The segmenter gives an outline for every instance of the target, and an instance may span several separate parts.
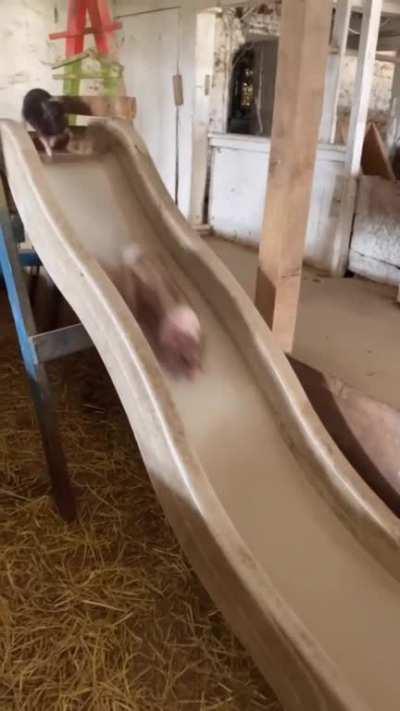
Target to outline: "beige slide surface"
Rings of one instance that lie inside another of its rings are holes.
[[[372,493],[346,461],[317,418],[289,364],[248,297],[208,246],[195,234],[171,201],[141,140],[132,127],[113,120],[98,123],[99,151],[89,156],[56,156],[52,162],[40,158],[23,126],[10,120],[1,122],[1,139],[11,189],[28,234],[50,275],[82,321],[105,363],[126,411],[160,502],[194,569],[289,711],[323,709],[362,711],[398,711],[400,707],[400,523]],[[206,336],[204,371],[194,382],[176,381],[162,372],[127,306],[105,272],[118,266],[122,248],[132,241],[161,251],[180,285],[199,313]]]

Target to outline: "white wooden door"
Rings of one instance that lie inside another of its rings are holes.
[[[178,39],[179,17],[177,9],[122,17],[124,39],[120,52],[120,60],[123,65],[127,93],[137,98],[138,109],[135,125],[144,140],[165,184],[171,195],[175,197],[176,161],[176,111],[173,92],[173,76],[177,73],[178,57]]]

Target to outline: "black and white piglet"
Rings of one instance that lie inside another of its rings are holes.
[[[62,150],[67,148],[71,137],[71,132],[68,126],[68,121],[67,117],[69,113],[82,113],[86,115],[90,115],[90,108],[78,97],[67,97],[58,98],[54,97],[48,92],[40,88],[34,88],[26,94],[23,101],[22,114],[24,121],[30,125],[35,130],[49,157],[51,157],[54,149]]]
[[[123,251],[122,262],[118,287],[139,324],[161,365],[174,376],[192,378],[201,370],[202,363],[203,337],[201,325],[197,314],[179,290],[159,256],[142,250],[133,244]]]

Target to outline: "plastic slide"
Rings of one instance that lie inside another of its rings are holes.
[[[106,365],[127,414],[161,504],[183,548],[201,580],[288,710],[398,711],[400,707],[400,523],[351,468],[317,418],[287,360],[255,308],[231,274],[185,221],[169,196],[141,140],[132,127],[113,120],[98,123],[96,151],[86,157],[56,155],[52,161],[40,157],[23,126],[13,121],[1,122],[1,139],[11,190],[29,237],[53,280],[78,315]],[[133,240],[163,253],[178,283],[199,312],[206,336],[204,372],[194,382],[173,380],[161,370],[132,314],[106,273],[117,264],[122,247]]]

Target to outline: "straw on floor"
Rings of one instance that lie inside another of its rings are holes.
[[[213,605],[182,554],[156,500],[124,413],[99,359],[93,351],[53,365],[52,378],[56,388],[64,444],[79,499],[79,522],[66,526],[55,513],[49,493],[39,435],[10,317],[2,292],[0,307],[0,705],[1,711],[147,711],[168,710],[280,711],[277,701]]]

